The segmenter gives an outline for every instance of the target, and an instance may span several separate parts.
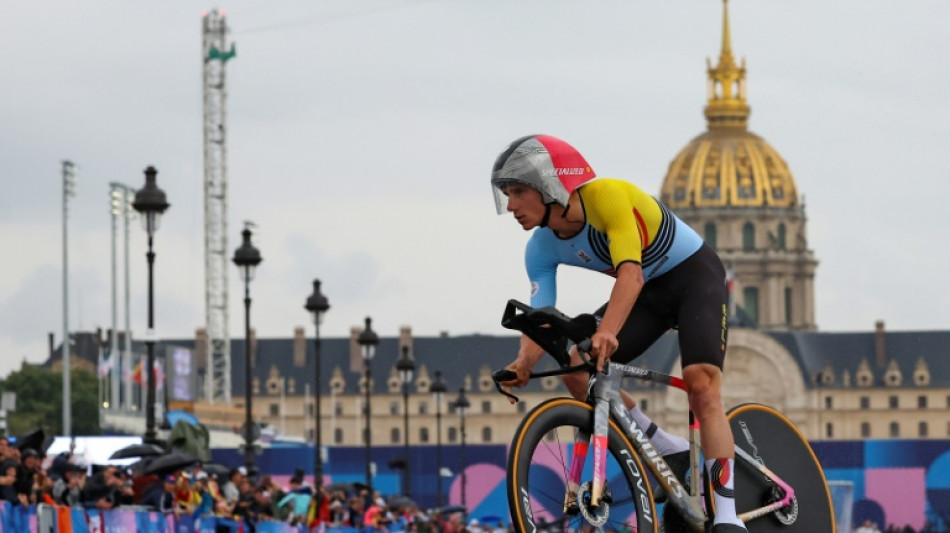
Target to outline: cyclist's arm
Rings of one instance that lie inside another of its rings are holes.
[[[631,261],[625,261],[619,265],[615,282],[604,315],[592,340],[593,355],[597,357],[598,370],[602,368],[603,361],[611,356],[618,347],[617,335],[627,319],[644,284],[642,270],[639,264]]]

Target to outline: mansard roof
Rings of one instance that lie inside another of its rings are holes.
[[[950,387],[950,330],[944,331],[885,331],[885,361],[879,366],[875,351],[875,332],[760,332],[775,339],[799,364],[806,386],[816,388],[816,375],[829,365],[835,376],[833,387],[843,387],[841,376],[846,369],[852,377],[851,387],[859,365],[866,359],[873,374],[872,387],[883,387],[885,371],[892,360],[896,362],[903,376],[904,387],[915,387],[913,378],[918,360],[923,359],[930,374],[929,388]],[[514,359],[518,348],[518,337],[473,334],[454,336],[413,336],[411,354],[415,360],[417,380],[424,365],[430,380],[439,369],[448,388],[446,398],[452,399],[467,376],[471,379],[469,390],[476,390],[484,367],[493,370],[502,368]],[[266,390],[264,386],[273,366],[281,376],[296,378],[296,394],[302,393],[306,384],[312,385],[314,378],[314,347],[312,337],[306,340],[306,358],[304,366],[294,366],[293,338],[257,338],[258,354],[254,376],[260,380],[262,394]],[[350,338],[327,338],[321,342],[321,392],[330,395],[330,380],[335,369],[339,368],[344,378],[343,394],[359,394],[363,362],[358,360],[351,367]],[[677,333],[672,331],[664,335],[643,355],[631,364],[673,375],[679,355]],[[390,394],[388,382],[399,355],[398,337],[381,337],[371,367],[374,394]],[[244,339],[231,339],[232,396],[244,395]],[[163,340],[167,344],[193,348],[195,339]],[[553,359],[545,357],[537,369],[549,369],[555,366]],[[628,387],[637,388],[654,386],[648,383],[629,380]],[[540,380],[534,380],[525,391],[542,391]],[[143,347],[136,343],[136,351],[142,351]]]

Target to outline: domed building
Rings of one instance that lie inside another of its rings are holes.
[[[814,276],[817,263],[807,245],[805,206],[799,198],[795,182],[786,162],[768,142],[748,129],[750,110],[747,100],[745,60],[738,66],[732,54],[727,8],[724,4],[722,46],[718,63],[714,69],[708,60],[708,100],[704,111],[707,121],[707,131],[696,137],[672,159],[662,186],[661,200],[717,250],[732,278],[732,318],[738,324],[772,331],[815,330],[814,295]]]

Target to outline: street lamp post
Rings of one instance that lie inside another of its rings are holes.
[[[401,380],[404,403],[404,453],[405,457],[404,478],[404,493],[407,498],[411,496],[410,464],[409,453],[409,394],[414,374],[415,367],[413,359],[409,355],[409,350],[408,346],[402,346],[402,356],[398,361],[396,366]]]
[[[454,404],[460,416],[460,426],[461,448],[460,454],[461,464],[461,501],[463,508],[467,509],[466,498],[466,459],[465,455],[466,443],[466,433],[465,424],[466,410],[470,407],[470,403],[465,394],[465,387],[460,387],[459,394]]]
[[[71,410],[71,373],[69,343],[68,318],[68,234],[67,229],[68,207],[68,198],[75,196],[76,167],[71,161],[66,160],[62,161],[63,182],[62,218],[63,228],[62,254],[63,266],[63,334],[62,363],[63,377],[62,418],[63,434],[67,436],[72,436],[71,423],[72,419]]]
[[[446,384],[443,380],[441,371],[436,370],[435,373],[435,378],[430,387],[430,391],[433,395],[436,408],[437,436],[437,507],[441,508],[443,504],[442,475],[442,438],[441,419],[442,415],[441,406],[443,402],[444,394],[447,390]]]
[[[148,264],[148,327],[146,335],[147,358],[146,362],[147,382],[146,411],[146,429],[143,441],[147,443],[156,443],[155,422],[155,393],[154,352],[155,337],[154,326],[154,303],[153,270],[155,255],[153,251],[153,235],[158,229],[161,216],[170,205],[166,199],[166,195],[156,184],[157,170],[152,166],[148,166],[144,172],[146,180],[144,187],[136,192],[133,208],[141,214],[141,219],[148,238],[147,260]]]
[[[310,312],[315,326],[314,346],[315,350],[314,364],[315,370],[315,444],[314,483],[318,494],[323,481],[322,437],[321,428],[321,352],[320,329],[325,312],[330,308],[328,300],[320,291],[321,281],[314,279],[313,284],[313,293],[307,298],[304,308]]]
[[[261,252],[251,243],[252,231],[246,227],[242,232],[243,241],[241,246],[235,250],[232,260],[239,270],[241,278],[245,285],[245,411],[244,435],[245,443],[244,451],[246,467],[249,475],[253,476],[255,459],[253,446],[254,436],[252,432],[253,423],[252,416],[252,367],[251,362],[252,356],[250,315],[251,301],[249,287],[252,280],[257,266],[262,262]]]
[[[365,443],[366,467],[366,485],[371,488],[372,484],[371,461],[371,432],[370,428],[371,410],[370,398],[371,396],[371,378],[370,363],[375,354],[375,348],[379,341],[377,334],[371,329],[371,317],[365,317],[365,327],[358,337],[357,341],[361,348],[361,354],[364,361],[365,391],[365,433],[364,437]]]

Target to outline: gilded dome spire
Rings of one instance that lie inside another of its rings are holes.
[[[707,57],[708,89],[708,100],[705,110],[705,114],[709,128],[730,127],[746,128],[750,109],[746,101],[745,76],[746,72],[744,59],[738,67],[732,55],[728,13],[728,0],[723,0],[723,19],[722,42],[718,65],[714,69]]]
[[[732,52],[727,0],[723,0],[722,41],[718,63],[714,69],[707,58],[708,98],[704,111],[707,121],[707,131],[692,140],[672,161],[662,188],[661,200],[675,210],[696,207],[791,207],[797,204],[797,191],[792,175],[783,159],[766,141],[748,130],[749,106],[747,102],[745,84],[746,71],[744,59],[738,66]]]

